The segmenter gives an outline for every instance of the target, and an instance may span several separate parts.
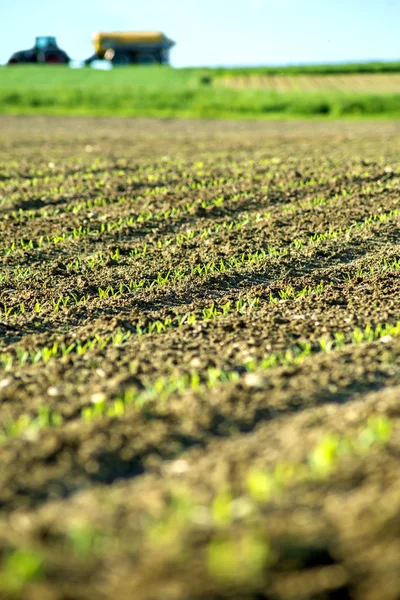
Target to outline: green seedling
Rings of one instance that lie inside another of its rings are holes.
[[[268,542],[264,539],[255,534],[248,533],[237,538],[215,537],[209,544],[207,550],[207,565],[208,571],[212,577],[221,583],[229,585],[242,585],[251,582],[253,586],[256,581],[263,581],[265,570],[272,560],[272,554]]]
[[[21,547],[5,553],[2,561],[2,565],[0,573],[0,586],[3,591],[10,594],[14,594],[21,593],[27,585],[33,582],[39,581],[43,579],[45,575],[44,559],[42,555],[35,550]]]

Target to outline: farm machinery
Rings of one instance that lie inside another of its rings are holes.
[[[115,65],[148,64],[168,64],[169,60],[169,50],[176,44],[160,32],[116,32],[112,33],[97,33],[93,34],[93,43],[96,53],[84,62],[90,64],[96,60],[105,60],[110,62]]]
[[[70,58],[66,52],[60,49],[54,36],[40,36],[35,38],[35,44],[33,48],[26,50],[15,52],[10,58],[8,62],[9,65],[28,63],[53,64],[67,64],[70,62]]]

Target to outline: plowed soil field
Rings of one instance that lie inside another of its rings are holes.
[[[400,211],[399,123],[218,122],[1,117],[0,126],[0,597],[49,600],[203,600],[391,599],[400,598]]]
[[[364,74],[357,74],[325,75],[305,75],[301,74],[293,75],[278,74],[274,75],[226,75],[216,79],[216,85],[223,87],[231,87],[237,89],[269,89],[279,91],[298,91],[302,92],[319,91],[350,92],[365,92],[377,94],[382,93],[400,93],[400,73],[386,73]]]

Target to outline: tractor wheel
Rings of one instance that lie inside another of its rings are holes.
[[[45,58],[45,62],[51,64],[60,64],[63,62],[60,56],[56,53],[48,53]]]
[[[57,52],[53,52],[51,51],[49,52],[42,52],[38,54],[37,62],[39,63],[52,64],[60,64],[63,62],[61,56]]]

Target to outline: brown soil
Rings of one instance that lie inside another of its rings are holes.
[[[216,80],[215,84],[220,87],[225,87],[237,89],[265,89],[281,91],[304,92],[316,91],[360,93],[400,93],[400,73],[376,73],[374,74],[351,74],[329,75],[303,75],[299,74],[293,75],[244,75],[240,76],[230,75],[222,76]]]
[[[0,423],[0,597],[35,599],[265,599],[282,600],[342,598],[394,599],[400,596],[400,484],[398,476],[400,449],[400,329],[400,323],[399,123],[250,123],[1,117],[0,160]],[[324,476],[311,470],[310,453],[325,439],[356,440],[378,417],[393,428],[390,439],[342,453]],[[249,490],[250,474],[290,472],[284,483],[263,500]],[[379,325],[393,329],[368,338]]]

